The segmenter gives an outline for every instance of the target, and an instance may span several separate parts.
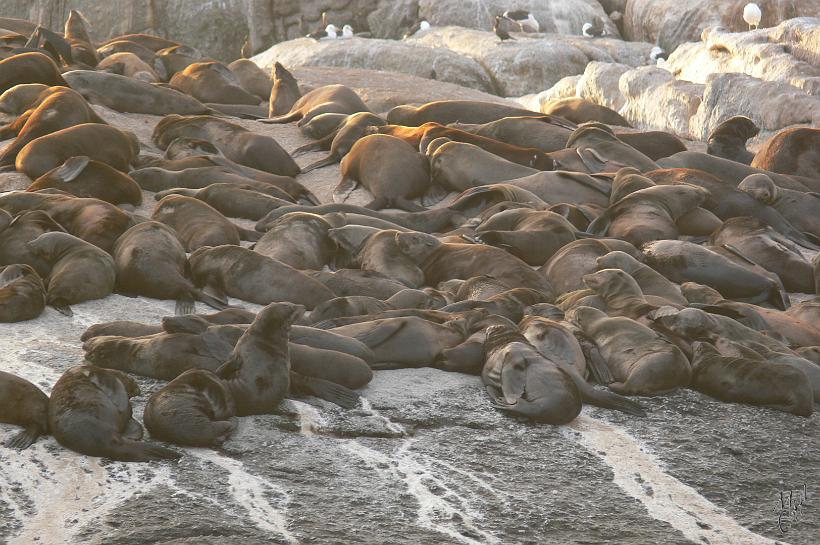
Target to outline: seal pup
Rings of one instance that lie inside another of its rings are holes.
[[[341,162],[341,180],[333,193],[334,202],[343,201],[360,183],[372,194],[373,199],[365,208],[380,209],[394,206],[408,211],[421,211],[425,209],[409,200],[422,196],[430,187],[430,171],[426,158],[401,139],[387,135],[373,134],[358,140]]]
[[[553,288],[556,295],[566,294],[586,287],[582,280],[584,275],[597,271],[597,258],[614,251],[622,251],[636,258],[642,254],[628,242],[615,239],[580,239],[569,243],[558,250],[539,270],[547,279]]]
[[[234,399],[238,416],[273,413],[287,394],[290,386],[290,361],[288,349],[288,336],[291,324],[299,318],[304,311],[303,307],[287,303],[272,303],[259,312],[252,323],[240,338],[229,358],[215,373],[223,381]]]
[[[22,378],[0,370],[0,422],[21,426],[25,429],[6,440],[4,444],[7,448],[22,449],[28,448],[41,435],[47,434],[49,429],[48,416],[49,398],[37,386]]]
[[[784,217],[793,226],[804,234],[812,235],[812,238],[820,238],[820,217],[816,214],[820,201],[820,195],[813,193],[807,193],[777,186],[767,174],[753,174],[748,176],[738,185],[737,189],[751,196],[766,207],[772,207]],[[778,224],[771,225],[780,233],[789,236],[789,232],[781,228]],[[794,241],[800,244],[800,238]],[[755,215],[761,220],[760,215]]]
[[[131,78],[151,83],[157,83],[161,81],[159,76],[153,68],[134,53],[130,52],[116,52],[103,59],[97,66],[97,70],[104,70]]]
[[[616,382],[606,385],[615,392],[624,395],[658,395],[689,385],[691,377],[691,370],[689,362],[683,352],[676,346],[651,329],[633,320],[623,317],[609,317],[603,312],[594,308],[581,306],[572,309],[566,314],[566,319],[574,323],[594,342],[609,367]]]
[[[662,298],[676,305],[686,306],[690,303],[681,291],[681,287],[670,281],[660,273],[636,259],[631,255],[621,251],[612,251],[596,259],[597,270],[610,269],[621,269],[635,279],[643,294]]]
[[[758,134],[760,130],[751,119],[745,116],[734,116],[722,122],[709,135],[707,141],[707,153],[719,157],[749,165],[756,156],[746,149],[746,142]]]
[[[158,439],[180,445],[198,447],[219,447],[234,433],[238,425],[233,397],[224,382],[211,371],[199,369],[191,369],[181,374],[149,397],[144,410],[144,423],[151,435]]]
[[[23,264],[12,264],[4,267],[0,266],[0,322],[6,323],[23,321],[35,318],[41,314],[46,304],[46,291],[42,280],[36,271],[31,266]]]
[[[258,241],[254,247],[254,251],[261,254],[278,260],[296,269],[304,269],[319,270],[332,261],[336,250],[336,246],[328,233],[332,226],[321,216],[305,212],[292,212],[281,217],[267,227],[267,231]]]
[[[71,450],[90,456],[104,457],[119,461],[136,462],[165,459],[178,459],[181,455],[174,451],[155,444],[139,441],[143,433],[142,426],[132,418],[132,409],[129,399],[140,393],[136,382],[126,374],[118,371],[98,368],[88,365],[78,365],[67,370],[54,385],[49,401],[48,414],[49,429],[59,444]]]
[[[46,303],[68,317],[74,314],[69,305],[106,297],[114,291],[116,276],[116,270],[113,258],[108,253],[93,245],[68,233],[56,232],[49,232],[41,235],[36,239],[26,244],[30,251],[51,263],[51,271],[47,279],[48,286]]]
[[[811,416],[814,405],[814,396],[804,374],[800,371],[782,363],[769,362],[765,360],[723,356],[712,344],[698,341],[692,345],[694,355],[692,363],[692,388],[721,401],[759,405],[800,416]]]
[[[247,58],[240,58],[227,65],[228,69],[235,74],[238,79],[241,86],[247,91],[255,95],[262,101],[268,101],[271,94],[274,83],[268,75],[258,66]]]

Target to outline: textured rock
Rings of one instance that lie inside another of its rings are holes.
[[[621,76],[632,68],[624,64],[592,62],[587,65],[583,74],[576,84],[576,96],[589,100],[617,111],[625,105],[626,100],[619,89],[619,83]]]
[[[551,87],[564,77],[583,73],[585,66],[591,61],[618,62],[634,66],[644,65],[649,62],[650,44],[625,42],[613,39],[591,39],[575,36],[563,36],[555,34],[529,36],[518,33],[516,41],[500,43],[494,33],[452,26],[435,27],[420,35],[409,39],[407,43],[418,44],[434,48],[445,48],[475,60],[489,73],[499,94],[506,96],[521,96]]]
[[[709,74],[735,72],[744,73],[766,81],[781,81],[795,86],[810,94],[820,95],[820,62],[813,65],[794,56],[791,52],[798,48],[793,39],[801,34],[788,30],[797,27],[816,32],[820,42],[820,18],[804,18],[787,21],[773,29],[763,29],[751,32],[731,33],[720,27],[714,27],[704,30],[701,41],[682,44],[668,59],[668,66],[678,78],[704,84]]]
[[[481,66],[475,61],[443,48],[437,49],[389,40],[355,38],[319,41],[303,38],[278,44],[251,59],[268,72],[276,60],[289,68],[304,66],[331,66],[393,71],[452,83],[487,92],[494,92],[490,78]]]
[[[630,0],[626,5],[623,22],[623,32],[625,39],[633,41],[645,41],[657,43],[670,53],[679,45],[685,42],[698,40],[702,31],[707,27],[720,25],[734,31],[748,30],[748,25],[742,20],[742,10],[749,0]],[[820,3],[815,0],[755,0],[762,10],[761,28],[772,27],[787,19],[798,17],[820,17]]]

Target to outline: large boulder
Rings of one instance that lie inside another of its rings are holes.
[[[528,36],[518,33],[516,41],[499,42],[494,33],[453,26],[442,27],[434,27],[407,40],[407,43],[416,44],[438,49],[448,49],[477,61],[491,77],[499,94],[503,96],[521,96],[551,87],[564,77],[581,74],[590,61],[617,62],[635,66],[643,65],[648,62],[652,44],[626,42],[614,39],[590,39],[582,37],[553,34]]]
[[[820,18],[803,18],[787,21],[772,29],[762,29],[750,32],[732,33],[720,27],[712,27],[703,31],[701,41],[682,44],[668,59],[668,66],[678,78],[705,84],[709,74],[734,72],[747,74],[763,80],[785,82],[802,89],[809,94],[820,95],[820,61],[814,65],[794,56],[793,51],[811,51],[807,48],[799,49],[799,45],[814,45],[820,52]],[[796,27],[815,32],[818,39],[817,44],[807,44],[801,41],[801,34],[790,30]],[[812,59],[806,54],[805,59]]]
[[[492,81],[483,68],[475,61],[444,48],[433,48],[391,40],[355,38],[317,41],[305,38],[280,43],[251,59],[265,71],[270,71],[276,60],[289,68],[303,66],[330,66],[399,72],[429,79],[444,81],[487,92],[495,92]]]
[[[626,4],[623,20],[623,32],[625,39],[633,41],[645,41],[657,43],[667,51],[671,52],[679,45],[685,42],[698,40],[703,30],[708,27],[720,25],[734,31],[749,30],[742,17],[743,9],[749,0],[629,0]],[[816,0],[755,0],[762,10],[761,28],[774,27],[784,20],[796,17],[820,17],[820,3]]]
[[[583,98],[617,111],[623,107],[626,101],[623,95],[619,90],[619,82],[622,75],[632,68],[624,64],[614,63],[592,62],[587,65],[583,74],[575,84],[575,96]]]

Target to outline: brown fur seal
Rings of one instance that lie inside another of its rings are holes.
[[[693,345],[692,388],[722,401],[760,405],[796,415],[809,417],[813,412],[814,400],[812,390],[806,382],[805,375],[798,370],[784,364],[736,357],[724,357],[713,345],[697,341]]]
[[[18,322],[35,318],[41,314],[45,307],[46,301],[46,292],[41,278],[33,268],[23,263],[0,267],[0,322]]]
[[[341,160],[351,149],[356,142],[367,134],[370,127],[384,125],[385,121],[378,116],[369,112],[360,112],[346,117],[344,122],[334,131],[319,141],[296,149],[293,155],[302,152],[325,149],[330,151],[329,155],[303,168],[302,173],[329,165]]]
[[[264,308],[241,337],[228,360],[217,370],[216,375],[223,379],[236,404],[236,414],[240,416],[272,413],[287,394],[290,386],[290,360],[288,352],[288,334],[292,323],[301,316],[304,308],[286,303],[273,303]]]
[[[510,105],[488,102],[465,100],[444,100],[427,103],[417,107],[405,105],[395,107],[387,113],[387,122],[395,125],[418,126],[428,122],[435,122],[445,125],[452,123],[461,123],[482,124],[513,116],[540,117],[540,113]]]
[[[0,422],[22,426],[25,430],[10,437],[4,444],[7,448],[25,449],[35,442],[38,437],[48,433],[48,412],[49,398],[37,386],[22,378],[0,370]]]
[[[243,165],[274,174],[286,176],[296,176],[300,171],[299,167],[274,138],[256,133],[236,124],[211,116],[181,116],[173,114],[162,119],[156,126],[152,135],[153,141],[162,149],[166,149],[171,142],[179,137],[189,137],[209,141],[230,160]]]
[[[349,296],[347,297],[338,297],[325,302],[317,306],[310,314],[308,322],[313,324],[341,317],[355,316],[371,314],[377,314],[386,310],[397,308],[381,300],[375,298],[364,296]]]
[[[463,191],[476,186],[497,182],[503,182],[536,174],[540,171],[536,169],[511,162],[485,150],[473,144],[458,142],[447,141],[438,146],[429,156],[430,164],[430,174],[432,182],[452,191]]]
[[[750,269],[737,264],[726,257],[709,249],[687,241],[663,240],[649,243],[642,248],[647,264],[672,281],[678,283],[697,282],[714,288],[727,298],[755,303],[767,301],[783,311],[788,307],[788,297],[774,280]]]
[[[330,238],[335,241],[340,250],[346,251],[350,256],[351,265],[357,266],[363,270],[376,271],[407,286],[415,288],[421,287],[425,282],[424,274],[414,260],[403,254],[398,245],[396,235],[401,231],[391,230],[382,230],[358,226],[347,226],[340,228],[334,228],[329,231]],[[341,258],[337,254],[336,261]]]
[[[296,269],[320,270],[332,260],[336,250],[335,245],[328,234],[331,225],[320,216],[308,213],[295,212],[283,216],[274,222],[254,246],[254,251],[266,256],[276,259]]]
[[[131,52],[116,52],[104,58],[97,66],[97,70],[104,70],[130,78],[152,83],[156,83],[162,80],[152,67],[135,54]]]
[[[26,247],[26,243],[37,238],[41,234],[51,231],[58,231],[65,232],[65,230],[46,213],[39,210],[34,210],[20,213],[15,218],[0,208],[0,265],[25,264],[29,265],[42,277],[47,276],[51,268],[46,261],[31,254]]]
[[[620,269],[633,277],[639,286],[643,294],[663,298],[674,304],[687,306],[688,302],[681,292],[681,288],[653,269],[640,262],[632,256],[622,251],[614,251],[597,258],[596,263],[598,269]]]
[[[245,58],[232,61],[227,67],[235,74],[243,88],[250,93],[257,96],[261,101],[268,101],[272,91],[273,86],[273,82],[264,71],[253,62]]]
[[[6,59],[0,60],[0,94],[5,92],[16,85],[21,84],[39,83],[51,86],[69,86],[61,76],[59,68],[51,58],[43,53],[33,52],[27,52],[18,54]]]
[[[203,103],[236,104],[258,105],[261,101],[259,97],[243,89],[234,73],[225,64],[215,61],[192,63],[183,70],[175,74],[169,81],[170,86],[195,98]]]
[[[293,203],[293,201],[287,193],[271,185],[248,180],[249,184],[235,184],[231,183],[213,184],[201,189],[169,189],[155,194],[155,199],[160,200],[169,195],[182,195],[195,198],[208,204],[227,217],[254,220],[258,220],[266,216],[270,211]]]
[[[572,97],[549,101],[541,106],[541,110],[543,114],[558,116],[578,124],[591,121],[595,121],[609,125],[614,125],[626,127],[632,127],[625,119],[612,109],[596,104],[588,100]]]
[[[768,140],[757,153],[751,163],[752,167],[783,174],[800,176],[817,179],[820,171],[820,129],[805,127],[795,127],[780,131]],[[814,186],[811,190],[818,191],[818,187]]]
[[[625,166],[631,166],[642,172],[658,169],[658,165],[648,157],[619,139],[614,134],[594,126],[581,126],[572,133],[567,143],[567,148],[575,148],[576,153],[589,173],[608,172],[615,172]],[[557,168],[561,168],[559,158]]]
[[[73,60],[91,67],[95,67],[99,63],[99,58],[89,33],[89,23],[79,11],[72,9],[66,21],[64,29],[64,35],[71,47],[71,55]]]
[[[301,94],[297,81],[293,76],[282,64],[276,61],[272,70],[273,83],[269,97],[269,117],[281,116],[289,113],[296,103],[301,98]],[[311,115],[310,120],[318,116],[316,115]],[[341,114],[345,112],[337,112]]]
[[[318,271],[310,271],[305,274],[322,283],[337,296],[365,295],[381,299],[387,299],[402,290],[408,288],[404,284],[375,271],[352,269],[340,269],[334,272]]]
[[[759,129],[752,120],[744,116],[734,116],[722,122],[709,134],[707,141],[707,153],[719,157],[749,165],[755,157],[746,147],[746,141],[758,134]]]
[[[582,277],[597,270],[596,259],[612,251],[623,251],[635,257],[641,256],[638,250],[626,241],[611,239],[598,240],[594,239],[581,239],[567,244],[555,253],[540,270],[546,277],[557,296],[584,288]]]
[[[609,316],[624,316],[635,320],[639,320],[652,311],[664,306],[671,306],[675,304],[661,297],[644,295],[637,282],[634,278],[624,271],[619,269],[609,269],[603,268],[594,273],[584,275],[583,282],[592,292],[602,298],[606,305],[605,310]]]
[[[649,328],[628,318],[620,317],[609,318],[603,311],[584,306],[571,309],[567,314],[567,319],[573,322],[588,336],[594,341],[610,369],[616,381],[607,386],[614,391],[626,395],[657,395],[690,385],[691,369],[687,358],[677,347]]]
[[[48,279],[47,304],[68,316],[73,315],[69,305],[95,299],[101,299],[112,293],[115,285],[116,271],[113,260],[110,255],[99,248],[67,233],[49,232],[26,244],[30,251],[48,261],[52,267]]]
[[[189,65],[204,60],[208,60],[199,50],[185,45],[177,44],[159,50],[155,53],[165,68],[167,79],[172,78],[174,74],[183,70]]]
[[[12,87],[0,95],[0,113],[19,115],[30,108],[32,104],[36,101],[41,92],[48,89],[48,85],[36,83],[30,83],[28,84],[19,84]]]
[[[320,87],[309,92],[299,98],[285,114],[278,115],[274,113],[274,107],[278,110],[279,104],[275,102],[280,93],[276,81],[271,96],[271,108],[269,112],[271,119],[259,120],[263,123],[288,123],[305,119],[309,120],[324,113],[338,113],[353,114],[359,112],[369,112],[369,109],[355,91],[343,85],[329,85]]]
[[[119,291],[131,294],[137,294],[159,299],[176,299],[176,314],[191,314],[194,310],[194,300],[200,300],[217,309],[224,308],[224,304],[196,289],[193,284],[185,275],[188,264],[184,249],[177,236],[170,228],[159,222],[149,221],[134,226],[120,236],[112,250],[117,274],[117,287]]]
[[[816,212],[820,203],[820,195],[778,187],[767,174],[753,174],[743,179],[737,189],[751,196],[761,204],[775,209],[798,230],[820,239],[820,216]],[[790,235],[775,223],[773,227],[785,235]],[[759,215],[754,216],[761,219]]]
[[[224,245],[212,248],[203,247],[194,252],[189,258],[192,276],[195,284],[213,293],[227,295],[258,304],[266,304],[277,301],[286,301],[301,304],[310,309],[323,302],[333,298],[334,294],[319,283],[299,271],[279,261],[238,246]]]
[[[79,197],[92,197],[115,205],[124,204],[139,206],[142,202],[142,193],[138,184],[129,176],[105,163],[90,159],[86,156],[75,156],[68,159],[61,165],[52,169],[39,177],[25,191],[36,191],[49,188],[54,188]]]
[[[795,244],[758,219],[747,217],[739,217],[728,220],[710,236],[711,245],[722,247],[731,247],[732,251],[740,254],[740,259],[747,259],[777,275],[787,291],[791,292],[814,293],[813,268]]]
[[[175,41],[149,34],[136,33],[134,34],[127,34],[114,37],[101,43],[101,47],[112,43],[116,41],[129,41],[156,52],[163,49],[179,45],[179,43]]]
[[[223,382],[209,370],[193,369],[183,373],[149,397],[144,410],[144,418],[145,426],[154,438],[180,445],[200,447],[220,446],[231,436],[238,426],[238,421],[235,417],[235,405],[232,395]]]
[[[366,208],[380,209],[390,207],[396,207],[410,211],[418,211],[424,209],[409,200],[422,196],[430,187],[429,167],[426,159],[408,144],[397,138],[387,135],[374,134],[365,137],[357,141],[342,161],[341,166],[342,179],[333,193],[334,201],[343,200],[359,183],[373,195],[373,200]]]
[[[132,217],[117,207],[101,200],[90,198],[82,198],[59,194],[49,194],[37,192],[10,192],[0,195],[0,207],[14,214],[32,210],[41,210],[46,213],[63,228],[75,236],[91,243],[106,251],[110,250],[117,238],[132,225]]]
[[[554,152],[566,148],[566,143],[572,131],[576,129],[576,125],[560,118],[549,116],[519,117],[507,117],[481,124],[452,123],[451,127],[471,132],[478,135],[497,140],[516,146],[537,148],[544,152]]]
[[[71,86],[91,103],[101,105],[119,112],[158,115],[176,114],[183,115],[190,115],[211,113],[211,109],[192,97],[170,87],[152,84],[144,81],[113,73],[85,70],[74,70],[63,74]]]
[[[335,132],[349,117],[348,115],[339,113],[325,113],[317,116],[308,120],[303,120],[297,123],[301,133],[310,138],[316,140],[324,139],[334,134]]]
[[[188,252],[204,246],[216,246],[224,244],[230,244],[239,245],[240,239],[249,240],[259,240],[259,233],[242,228],[230,222],[221,214],[209,205],[194,198],[181,195],[168,195],[159,202],[150,218],[165,224],[174,229]]]
[[[433,236],[421,233],[397,233],[395,237],[400,250],[420,267],[428,284],[435,285],[442,281],[454,278],[469,278],[473,276],[484,274],[494,277],[513,286],[532,288],[550,296],[554,293],[546,278],[534,271],[523,261],[500,249],[484,245],[462,244],[449,244],[443,243]]]
[[[608,194],[611,186],[607,182],[584,173],[559,170],[551,172],[546,171],[507,181],[506,185],[526,190],[536,196],[542,201],[593,207],[606,207],[609,202]]]
[[[11,124],[0,128],[0,140],[16,135],[15,140],[0,153],[0,166],[13,165],[18,153],[30,142],[37,138],[65,128],[84,123],[106,123],[93,110],[79,93],[68,88],[54,87],[42,92],[37,103],[19,117]]]
[[[178,459],[180,454],[162,446],[138,441],[142,436],[142,426],[132,418],[132,410],[129,398],[139,394],[139,388],[136,382],[124,373],[85,365],[79,365],[70,369],[63,374],[54,386],[50,398],[48,412],[49,428],[52,434],[61,445],[82,454],[109,458],[120,461],[145,461],[161,459]]]
[[[36,179],[62,164],[71,157],[82,156],[104,163],[122,172],[129,172],[130,164],[139,153],[139,144],[135,134],[128,132],[124,132],[108,125],[93,123],[85,123],[62,129],[34,139],[21,149],[16,158],[16,169],[32,178]]]

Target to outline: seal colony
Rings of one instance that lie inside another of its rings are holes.
[[[709,136],[708,154],[692,152],[671,133],[634,131],[617,112],[578,98],[543,105],[542,112],[478,101],[444,100],[375,112],[354,89],[334,82],[304,90],[286,67],[276,62],[270,77],[249,61],[222,64],[179,42],[142,35],[123,35],[94,48],[83,18],[72,10],[64,36],[38,28],[5,48],[0,63],[0,109],[6,116],[0,166],[31,178],[28,189],[0,194],[0,322],[32,320],[49,306],[70,317],[73,305],[117,294],[175,300],[177,313],[151,325],[124,320],[91,325],[82,337],[85,358],[56,381],[49,399],[36,385],[0,370],[0,421],[24,428],[7,445],[23,449],[48,432],[63,446],[87,455],[133,462],[179,458],[182,454],[157,442],[216,448],[231,438],[241,417],[275,412],[285,397],[313,395],[350,409],[375,370],[428,367],[480,376],[490,405],[506,413],[557,426],[574,421],[585,403],[640,417],[647,415],[636,396],[658,396],[687,387],[723,401],[759,405],[806,418],[820,401],[818,297],[792,306],[788,292],[819,296],[820,230],[819,128],[802,128],[775,135],[756,155],[745,144],[758,130],[751,118],[730,118]],[[150,154],[136,135],[109,125],[91,105],[156,115],[151,142],[163,155]],[[295,125],[315,143],[290,151],[240,118]],[[341,161],[341,174],[331,203],[321,204],[302,177]],[[131,374],[169,381],[148,400],[142,420],[154,442],[148,440],[128,401],[140,391]],[[500,40],[512,38],[501,23],[538,32],[534,15],[517,9],[495,19]],[[331,153],[302,171],[292,155],[320,149]],[[149,218],[135,212],[147,191],[158,201]],[[345,202],[358,185],[372,196],[365,207]],[[597,37],[605,32],[597,20],[583,34]],[[195,314],[197,300],[215,309],[212,314]],[[315,39],[334,36],[337,28],[328,24]],[[243,307],[243,302],[265,305],[258,313]],[[257,221],[255,229],[243,227],[239,220]]]

